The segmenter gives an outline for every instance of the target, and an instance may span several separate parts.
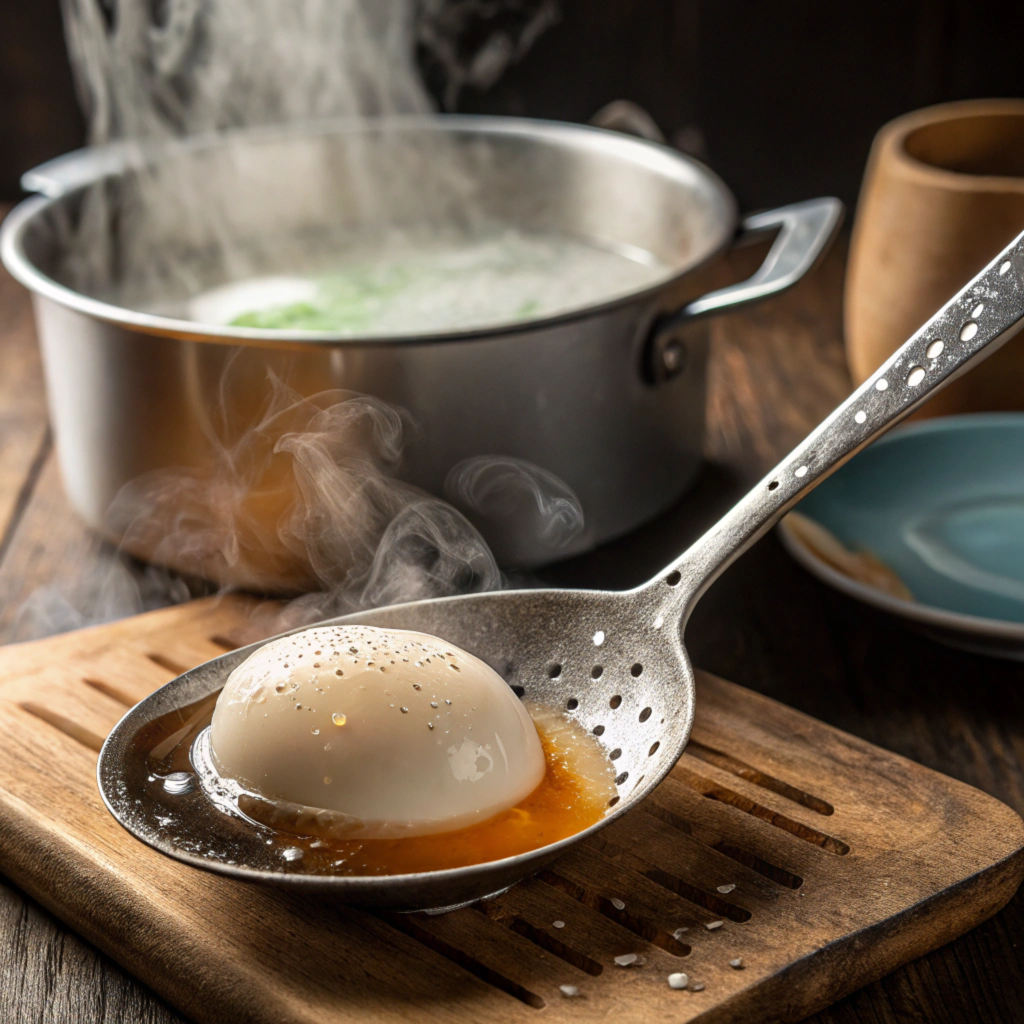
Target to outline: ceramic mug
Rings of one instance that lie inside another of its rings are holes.
[[[855,384],[861,383],[940,307],[1024,228],[1024,100],[977,100],[938,105],[905,115],[884,126],[874,140],[863,185],[853,234],[845,290],[845,331],[848,362]],[[1024,334],[1010,342],[979,367],[940,392],[918,415],[932,416],[971,411],[1024,409]]]

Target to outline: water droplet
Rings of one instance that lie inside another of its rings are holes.
[[[430,702],[430,707],[435,709],[439,707],[438,706],[437,702],[433,701]]]
[[[334,713],[332,716],[332,720],[335,725],[340,727],[346,725],[347,719],[345,715],[341,713]]]
[[[323,780],[325,785],[329,785],[332,781],[331,777],[325,775]]]
[[[183,795],[192,791],[194,787],[194,780],[192,775],[187,772],[174,772],[167,776],[163,781],[163,787],[166,793],[173,795]]]
[[[427,723],[428,729],[433,730],[434,728],[434,723],[430,722]]]
[[[319,728],[314,727],[311,731],[313,735],[319,735],[320,732]]]
[[[401,713],[405,714],[408,713],[408,708],[404,706],[403,705],[400,709]]]

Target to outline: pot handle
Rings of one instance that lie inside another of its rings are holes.
[[[57,198],[106,176],[117,173],[134,163],[140,163],[139,148],[121,142],[92,147],[86,147],[61,155],[25,172],[21,177],[20,184],[25,192],[41,194],[49,198]]]
[[[679,335],[688,324],[697,319],[721,312],[729,311],[780,293],[794,285],[811,270],[827,250],[842,221],[844,204],[837,198],[825,197],[805,201],[748,216],[743,220],[736,244],[741,245],[777,228],[778,234],[763,263],[750,278],[707,294],[691,302],[680,310],[660,316],[653,325],[646,350],[645,368],[649,381],[658,383],[671,379],[683,370],[686,362],[684,344]]]

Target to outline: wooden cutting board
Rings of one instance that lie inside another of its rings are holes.
[[[243,599],[204,600],[105,626],[0,650],[0,870],[196,1021],[320,1022],[577,1020],[742,1022],[795,1021],[979,924],[1008,901],[1024,875],[1024,821],[993,798],[735,685],[698,672],[698,710],[691,745],[671,775],[643,806],[567,854],[547,871],[486,904],[441,916],[376,914],[262,888],[188,868],[136,842],[106,813],[94,783],[96,753],[106,733],[131,704],[188,667],[251,639],[268,618]],[[666,980],[675,971],[688,974],[691,988],[674,991]],[[638,961],[620,968],[614,957],[632,953]]]

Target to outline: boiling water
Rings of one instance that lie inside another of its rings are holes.
[[[541,784],[517,805],[484,822],[452,832],[397,839],[345,840],[332,835],[329,827],[319,827],[315,814],[304,814],[300,826],[289,824],[274,804],[253,794],[230,794],[212,768],[208,755],[209,726],[217,695],[157,719],[144,728],[136,741],[148,747],[149,775],[145,804],[154,804],[161,832],[181,849],[264,870],[300,870],[304,873],[350,876],[382,875],[441,870],[496,860],[537,849],[580,832],[601,819],[615,796],[614,767],[597,739],[557,711],[540,705],[526,704],[541,737],[547,768]],[[201,786],[193,785],[197,773]]]
[[[505,228],[471,236],[383,237],[346,245],[343,258],[314,272],[243,279],[204,292],[189,301],[186,316],[202,323],[275,329],[322,331],[345,335],[375,335],[416,334],[479,328],[532,320],[570,311],[635,292],[664,277],[667,267],[645,251],[623,254],[571,236]]]

